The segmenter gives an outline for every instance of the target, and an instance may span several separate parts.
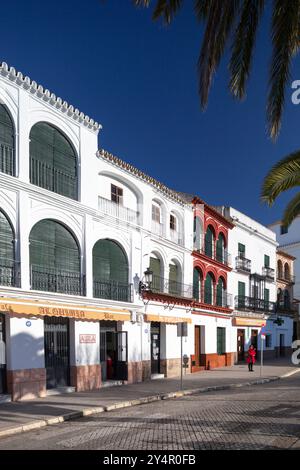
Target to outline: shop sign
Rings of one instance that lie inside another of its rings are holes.
[[[96,334],[80,334],[79,337],[79,341],[81,344],[84,343],[88,344],[95,343],[96,343]]]

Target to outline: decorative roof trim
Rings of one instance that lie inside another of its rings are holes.
[[[185,200],[181,198],[177,193],[166,186],[162,183],[138,169],[132,165],[126,162],[115,156],[109,152],[103,149],[99,149],[97,152],[97,158],[103,158],[107,160],[135,176],[143,180],[166,195],[173,200],[181,204],[181,205],[190,206]]]
[[[46,102],[75,120],[81,124],[96,132],[103,128],[102,126],[87,115],[75,108],[71,105],[42,86],[31,80],[28,76],[24,76],[13,67],[9,67],[4,61],[0,65],[0,74],[10,80],[15,82],[16,84],[32,94],[34,94],[40,99]]]
[[[296,260],[297,258],[280,249],[281,248],[277,248],[277,254],[282,255],[282,256],[287,258],[291,260]]]

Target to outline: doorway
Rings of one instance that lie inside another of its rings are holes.
[[[151,322],[151,374],[159,374],[160,372],[160,323],[156,322]]]
[[[238,329],[237,332],[237,348],[238,358],[238,362],[240,362],[244,361],[245,357],[245,330],[243,329]]]
[[[102,383],[111,380],[120,380],[124,381],[128,380],[128,333],[125,331],[117,331],[117,323],[113,321],[100,321],[100,355],[101,371]]]
[[[258,344],[258,330],[256,329],[252,329],[251,332],[251,338],[250,345],[252,344],[256,350],[257,352]]]
[[[65,387],[70,385],[70,356],[69,333],[69,321],[67,318],[55,317],[46,317],[44,319],[44,332],[45,354],[46,382],[46,388],[51,389],[61,387]]]
[[[6,384],[6,349],[5,328],[5,316],[2,314],[0,314],[0,394],[6,393],[7,389]]]

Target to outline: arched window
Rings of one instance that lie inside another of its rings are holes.
[[[216,247],[216,258],[218,262],[224,263],[225,259],[225,239],[223,234],[221,233],[220,233],[217,240]]]
[[[207,304],[213,304],[214,290],[214,278],[212,274],[210,273],[208,273],[205,280],[204,293],[204,302]]]
[[[14,176],[15,174],[15,146],[14,129],[14,125],[9,113],[8,112],[6,107],[2,104],[0,104],[0,172],[2,172]]]
[[[63,134],[63,133],[48,123],[40,122],[33,126],[30,133],[30,182],[35,185],[73,199],[77,199],[77,188],[78,184],[77,165],[77,156],[70,142]]]
[[[205,254],[210,257],[213,257],[214,255],[214,232],[211,226],[208,226],[205,236]]]
[[[0,285],[5,286],[15,286],[16,284],[15,254],[14,239],[14,232],[9,220],[4,213],[0,211]]]
[[[93,250],[93,269],[94,291],[94,297],[123,301],[131,301],[131,286],[128,282],[128,260],[125,252],[117,242],[107,239],[102,239],[95,244]]]
[[[216,305],[219,306],[226,306],[226,304],[227,300],[225,295],[226,293],[225,286],[225,282],[223,278],[221,276],[218,281],[216,292]]]
[[[63,225],[56,221],[49,219],[44,219],[36,224],[32,229],[29,237],[30,251],[31,289],[38,290],[64,293],[75,295],[83,295],[84,287],[80,269],[80,251],[76,240],[72,233]]]
[[[193,273],[193,298],[197,300],[195,301],[201,301],[202,299],[202,281],[203,277],[201,272],[198,268],[194,268]]]
[[[277,277],[280,279],[282,279],[283,275],[283,265],[281,260],[279,259],[277,262]]]
[[[287,263],[285,263],[284,268],[284,277],[286,280],[290,280],[290,271],[289,264]]]

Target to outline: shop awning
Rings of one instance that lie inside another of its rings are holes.
[[[100,308],[90,305],[81,305],[62,303],[54,303],[47,301],[43,301],[32,299],[0,298],[0,312],[14,314],[30,316],[52,316],[70,318],[74,318],[80,320],[94,320],[127,321],[131,319],[130,311],[126,309]]]
[[[144,318],[146,322],[159,322],[163,323],[176,324],[185,322],[188,323],[192,323],[192,322],[191,318],[175,317],[161,315],[147,314],[144,317]]]

